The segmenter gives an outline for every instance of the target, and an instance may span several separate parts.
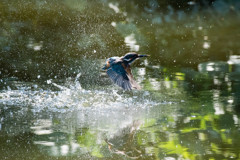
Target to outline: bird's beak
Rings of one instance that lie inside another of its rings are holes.
[[[144,57],[148,57],[150,55],[138,55],[139,58]]]

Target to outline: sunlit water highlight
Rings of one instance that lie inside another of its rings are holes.
[[[68,83],[68,86],[66,86],[51,82],[49,79],[46,84],[50,87],[55,87],[60,91],[45,90],[36,88],[35,90],[32,89],[35,84],[31,84],[30,86],[26,87],[22,87],[17,90],[12,90],[8,85],[7,90],[2,90],[0,94],[0,103],[4,105],[19,105],[24,106],[28,105],[33,106],[35,111],[40,111],[47,108],[48,110],[64,112],[78,109],[95,108],[106,108],[129,107],[139,107],[144,108],[153,106],[161,104],[171,103],[173,102],[155,102],[151,100],[150,92],[146,91],[141,91],[125,92],[117,89],[107,88],[101,90],[97,89],[86,89],[82,88],[80,82],[77,80],[79,76],[78,74],[75,81]]]

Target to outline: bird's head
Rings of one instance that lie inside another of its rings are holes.
[[[128,53],[124,56],[123,57],[122,59],[125,61],[130,63],[137,59],[137,58],[148,57],[148,55],[142,55],[132,52],[134,53]]]

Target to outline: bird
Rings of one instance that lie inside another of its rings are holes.
[[[148,57],[148,55],[141,55],[134,52],[130,52],[121,57],[111,57],[106,60],[106,63],[102,69],[102,70],[106,71],[107,74],[113,82],[115,84],[122,88],[123,90],[127,90],[129,91],[133,89],[137,89],[138,90],[141,88],[134,79],[132,74],[130,66],[136,59],[144,57]]]

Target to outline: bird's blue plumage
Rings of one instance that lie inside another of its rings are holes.
[[[122,57],[112,57],[107,59],[106,64],[103,68],[105,70],[107,70],[107,73],[111,80],[116,84],[121,87],[125,90],[130,90],[133,88],[139,89],[140,88],[136,82],[134,80],[131,72],[130,65],[133,61],[139,57],[145,57],[145,55],[139,55],[135,53],[129,53]]]
[[[128,74],[124,68],[122,64],[122,62],[121,62],[119,57],[112,57],[107,60],[109,60],[108,62],[110,63],[110,67],[107,69],[107,73],[108,75],[114,83],[121,87],[125,90],[131,90],[132,86],[129,79]]]

